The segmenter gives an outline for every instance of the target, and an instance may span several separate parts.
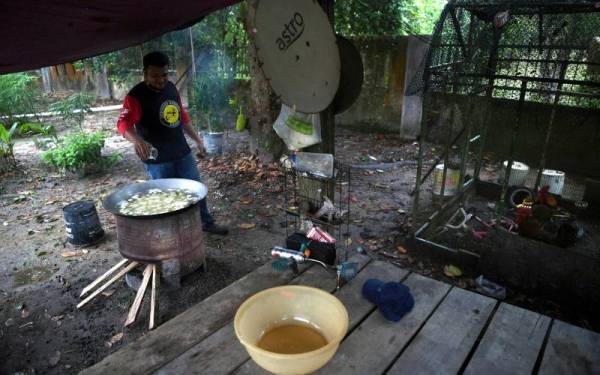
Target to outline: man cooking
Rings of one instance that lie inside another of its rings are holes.
[[[205,151],[203,142],[193,127],[188,113],[183,107],[179,93],[175,85],[168,80],[168,71],[169,59],[167,55],[161,52],[156,51],[146,54],[143,58],[143,70],[144,80],[132,88],[125,98],[117,124],[118,131],[126,139],[133,144],[136,153],[142,161],[147,172],[151,179],[170,178],[184,178],[202,182],[196,162],[185,137],[186,133],[196,143],[199,153],[204,156]],[[200,208],[204,231],[213,234],[225,235],[229,232],[227,227],[216,224],[208,209],[206,198],[200,201]]]

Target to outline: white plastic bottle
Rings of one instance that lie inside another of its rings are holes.
[[[295,152],[290,157],[293,166],[296,170],[309,173],[320,177],[331,178],[333,175],[334,158],[332,154],[302,152],[301,152]]]

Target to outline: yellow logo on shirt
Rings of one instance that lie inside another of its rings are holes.
[[[170,100],[163,102],[160,109],[161,121],[164,125],[173,128],[179,126],[180,122],[180,112],[181,114],[180,108],[177,102]]]

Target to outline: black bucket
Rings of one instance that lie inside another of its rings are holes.
[[[63,213],[67,235],[68,242],[74,245],[89,245],[98,241],[104,236],[104,232],[101,226],[94,202],[92,201],[79,201],[66,205],[63,209]]]

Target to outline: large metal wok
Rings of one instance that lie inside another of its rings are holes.
[[[194,180],[180,179],[158,179],[141,183],[131,184],[107,196],[102,203],[104,208],[115,215],[119,251],[126,258],[147,263],[176,258],[183,259],[191,256],[195,259],[204,258],[202,235],[202,224],[198,202],[207,196],[207,187],[203,184]],[[120,213],[118,207],[119,202],[126,200],[136,194],[143,194],[152,189],[182,189],[190,192],[198,198],[185,208],[161,214],[144,216],[131,216]]]

